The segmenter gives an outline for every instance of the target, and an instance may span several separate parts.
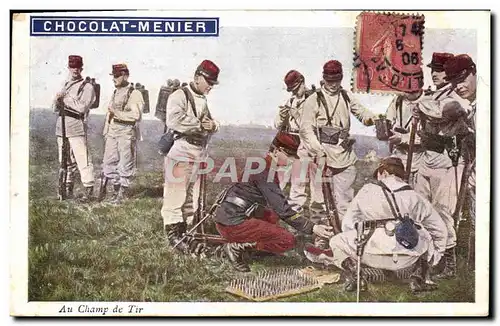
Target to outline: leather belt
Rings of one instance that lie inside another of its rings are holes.
[[[85,115],[81,113],[78,113],[64,109],[64,115],[78,120],[82,120],[83,121],[85,117]],[[62,114],[61,109],[59,112],[59,116],[63,115]]]
[[[136,122],[134,121],[128,121],[115,118],[113,118],[113,122],[118,124],[130,126],[135,126]]]
[[[395,219],[385,219],[381,220],[374,220],[364,221],[366,227],[371,228],[385,228],[386,223],[391,221],[395,223],[397,223],[397,220]]]

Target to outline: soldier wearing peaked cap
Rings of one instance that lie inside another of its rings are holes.
[[[428,277],[427,264],[436,265],[440,260],[445,250],[447,231],[442,219],[429,201],[412,189],[408,184],[403,181],[405,170],[401,159],[394,157],[383,158],[374,173],[377,183],[364,185],[350,203],[342,223],[342,232],[330,238],[330,247],[333,254],[323,256],[323,262],[327,264],[333,264],[345,271],[346,278],[345,291],[356,291],[357,271],[356,262],[358,250],[358,245],[362,245],[361,252],[361,263],[370,267],[393,271],[414,267],[410,286],[413,291],[428,289],[424,281]],[[361,225],[364,238],[359,244],[358,229]],[[366,282],[361,272],[361,290],[366,290]]]
[[[83,70],[83,57],[76,55],[70,55],[68,58],[69,79],[65,82],[63,89],[57,94],[54,100],[54,110],[59,113],[56,126],[56,133],[59,152],[59,162],[65,157],[67,158],[67,166],[66,193],[68,197],[72,197],[74,184],[74,175],[77,169],[79,170],[82,184],[86,188],[82,200],[86,201],[91,199],[93,192],[94,180],[94,176],[92,160],[89,154],[87,139],[87,120],[90,109],[96,98],[96,94],[92,85],[84,80],[81,74]],[[63,155],[62,124],[61,114],[64,109],[65,129],[65,135],[69,143],[69,152]]]
[[[214,120],[208,107],[206,96],[218,82],[220,68],[210,60],[204,60],[198,66],[195,71],[193,80],[188,86],[179,88],[168,97],[166,111],[166,127],[174,132],[175,140],[165,159],[164,167],[165,177],[163,206],[161,210],[167,241],[173,246],[186,230],[188,224],[193,224],[194,214],[198,207],[198,201],[200,194],[200,176],[197,172],[198,164],[208,155],[207,146],[211,137],[219,128],[219,123]]]
[[[320,211],[324,210],[323,196],[320,182],[315,182],[316,164],[310,159],[304,146],[300,144],[299,130],[301,117],[305,100],[313,92],[306,88],[304,76],[299,72],[295,70],[291,70],[284,76],[284,81],[288,92],[293,94],[279,110],[275,119],[275,127],[282,133],[288,134],[294,140],[295,148],[294,152],[289,155],[289,160],[290,164],[286,167],[288,171],[279,174],[281,189],[284,189],[288,181],[289,176],[291,184],[289,198],[289,202],[297,210],[303,209],[304,204],[307,200],[306,189],[306,179],[310,178],[310,190],[311,194],[310,209]],[[301,173],[304,168],[307,173]],[[305,160],[306,164],[301,163]]]
[[[352,114],[367,127],[374,124],[375,115],[363,106],[351,93],[341,87],[343,76],[342,64],[335,60],[330,60],[323,65],[323,86],[307,98],[304,104],[300,127],[300,136],[309,156],[319,162],[326,160],[326,164],[332,173],[333,193],[341,219],[346,210],[348,203],[352,200],[354,193],[352,186],[356,177],[356,170],[355,165],[357,158],[353,149],[354,139],[350,138],[350,114]]]
[[[144,102],[143,98],[139,90],[135,89],[128,81],[129,75],[129,70],[126,64],[113,64],[111,73],[115,89],[109,104],[103,133],[105,137],[105,147],[103,161],[103,169],[101,179],[100,199],[105,198],[107,181],[112,180],[114,192],[111,200],[112,203],[118,204],[128,197],[132,179],[135,174],[136,166],[136,142],[140,136],[138,125],[141,119]]]
[[[427,100],[427,99],[421,87],[418,91],[404,93],[396,96],[390,104],[386,112],[386,117],[391,123],[392,128],[391,132],[392,134],[389,140],[390,147],[393,155],[399,157],[402,161],[406,168],[407,159],[409,154],[411,126],[413,119],[411,108],[421,102]],[[413,148],[411,171],[409,179],[409,185],[414,186],[416,173],[419,169],[424,152],[421,146],[419,137],[417,135]],[[417,126],[417,131],[420,127],[420,122]],[[422,79],[423,81],[423,73],[421,73]]]
[[[425,149],[425,156],[422,166],[417,175],[417,185],[415,189],[431,200],[443,219],[448,229],[448,236],[444,258],[444,270],[436,277],[441,278],[452,278],[456,276],[456,258],[455,249],[457,241],[456,224],[456,208],[462,182],[462,175],[465,167],[464,154],[474,150],[474,141],[468,146],[474,130],[473,119],[475,112],[472,105],[468,108],[464,103],[463,99],[475,98],[475,65],[467,55],[459,55],[451,58],[444,63],[445,79],[451,84],[452,93],[437,99],[435,98],[415,108],[415,114],[422,119],[425,126],[421,132],[421,139],[422,145]],[[467,86],[458,86],[466,80]]]
[[[333,235],[329,226],[317,225],[304,217],[301,211],[297,212],[286,198],[279,186],[279,181],[276,175],[276,168],[287,164],[289,155],[293,154],[296,150],[295,140],[289,135],[285,134],[278,134],[274,139],[265,160],[266,165],[262,172],[249,176],[249,180],[242,180],[229,188],[226,193],[224,199],[216,212],[215,220],[217,229],[222,236],[229,241],[223,248],[236,271],[247,272],[251,269],[243,260],[244,253],[252,249],[281,254],[295,247],[296,242],[294,235],[278,224],[279,218],[297,230],[310,234],[314,233],[322,237],[329,237]]]

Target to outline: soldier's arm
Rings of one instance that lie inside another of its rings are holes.
[[[376,119],[376,115],[368,109],[362,105],[359,101],[351,92],[347,91],[347,93],[350,99],[350,110],[353,115],[361,122],[366,126],[370,126],[374,124],[374,120]]]
[[[81,113],[87,113],[90,107],[95,100],[96,96],[94,88],[91,84],[87,83],[84,87],[79,98],[74,97],[69,93],[64,97],[63,102],[65,105],[74,111]],[[72,87],[80,87],[76,85]]]
[[[366,185],[361,188],[359,192],[353,199],[349,205],[344,216],[342,220],[342,232],[350,231],[351,230],[355,230],[355,224],[363,219],[363,214],[360,207],[367,204],[373,196],[375,189],[370,189],[372,185]]]
[[[199,119],[187,113],[188,106],[186,97],[183,91],[179,89],[170,95],[167,102],[166,117],[166,124],[168,128],[176,131],[181,133],[200,132],[202,131],[201,127],[201,123]]]
[[[274,122],[274,125],[276,129],[281,129],[286,121],[285,117],[283,113],[286,110],[285,107],[290,107],[290,100],[287,100],[284,105],[280,106],[276,114]]]
[[[140,91],[134,89],[130,95],[130,96],[124,111],[120,111],[120,118],[124,120],[131,121],[140,121],[142,116],[142,112],[144,105],[144,100]]]
[[[279,185],[273,182],[267,182],[267,173],[263,173],[256,176],[255,183],[265,198],[268,205],[282,220],[297,230],[311,235],[313,232],[314,223],[305,218],[302,213],[296,212],[288,202]]]
[[[443,220],[437,211],[433,207],[431,203],[421,195],[417,193],[417,195],[420,199],[413,209],[413,217],[417,223],[421,224],[429,233],[434,243],[436,250],[441,253],[445,251],[448,233],[447,228]]]
[[[396,126],[395,125],[397,121],[397,115],[398,115],[396,107],[397,98],[399,97],[395,96],[391,102],[388,107],[386,111],[386,118],[390,121],[392,126]]]
[[[301,141],[304,145],[307,150],[312,157],[320,157],[325,155],[325,151],[323,147],[319,141],[313,129],[315,125],[316,121],[316,117],[318,114],[318,109],[316,100],[317,96],[315,93],[307,98],[304,104],[303,111],[300,123],[299,133]]]

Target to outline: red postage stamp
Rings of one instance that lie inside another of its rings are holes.
[[[353,86],[354,91],[370,93],[380,93],[409,92],[418,91],[423,85],[423,76],[421,68],[422,58],[421,52],[423,43],[424,23],[424,16],[386,13],[363,12],[358,16],[356,30],[356,42],[354,62]]]

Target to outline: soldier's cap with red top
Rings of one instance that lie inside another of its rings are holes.
[[[404,179],[405,175],[405,169],[403,163],[401,159],[397,157],[390,156],[388,157],[382,158],[378,166],[374,172],[373,175],[374,178],[377,179],[377,175],[380,169],[382,168],[390,174],[396,175],[398,177],[402,179]]]
[[[284,81],[287,87],[287,91],[289,92],[295,90],[305,79],[303,75],[299,72],[295,70],[291,70],[284,76]]]
[[[299,144],[296,137],[284,132],[278,132],[272,142],[271,149],[278,148],[282,150],[289,155],[297,157],[297,151]]]
[[[466,54],[462,54],[455,56],[449,60],[444,64],[444,70],[446,74],[445,79],[450,82],[457,83],[463,81],[471,72],[475,73],[476,69],[476,65],[470,57]]]
[[[333,82],[342,80],[343,76],[342,64],[339,61],[335,60],[331,60],[327,62],[326,62],[323,67],[323,79],[328,82]]]
[[[217,79],[220,71],[219,67],[216,64],[209,60],[203,60],[196,70],[196,74],[202,75],[207,81],[210,84],[214,85],[219,83]]]
[[[77,55],[69,55],[68,60],[68,67],[71,68],[82,68],[83,66],[83,59],[81,56]]]
[[[126,64],[113,64],[112,67],[112,72],[109,74],[115,76],[120,76],[122,72],[125,72],[125,74],[129,74],[129,72],[128,68]]]
[[[432,56],[431,62],[426,66],[436,71],[440,72],[444,71],[444,64],[450,59],[454,57],[454,55],[450,53],[446,53],[434,52]]]

